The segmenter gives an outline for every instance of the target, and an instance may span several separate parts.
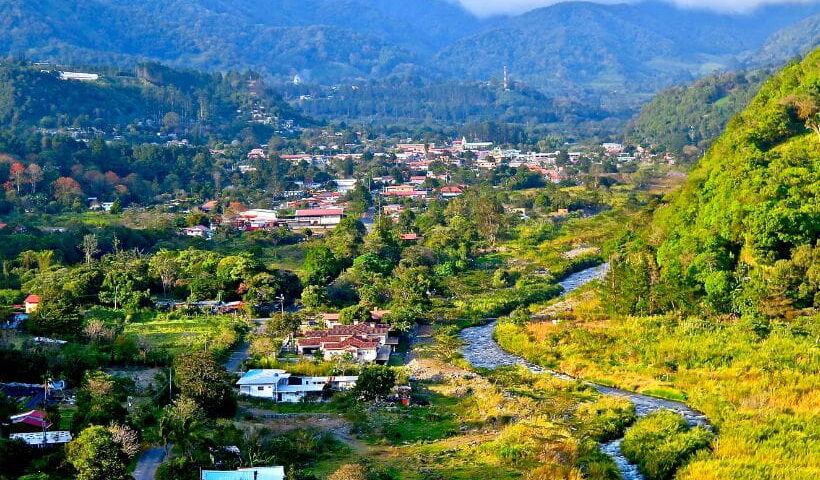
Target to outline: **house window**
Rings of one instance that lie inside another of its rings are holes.
[[[264,387],[262,386],[260,386],[258,387],[257,388],[258,391],[263,391],[264,389]]]

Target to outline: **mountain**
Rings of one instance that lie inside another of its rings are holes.
[[[418,78],[430,83],[454,80],[483,81],[500,77],[504,65],[508,65],[514,78],[547,93],[568,96],[590,91],[602,95],[624,92],[646,96],[673,83],[692,80],[710,72],[731,68],[743,62],[776,62],[816,42],[814,23],[799,24],[820,11],[818,3],[763,7],[748,15],[731,15],[698,10],[682,10],[665,3],[606,5],[581,2],[561,3],[516,16],[479,19],[448,0],[248,0],[147,0],[140,2],[121,0],[87,0],[81,3],[67,0],[6,0],[0,3],[0,53],[36,60],[76,64],[114,64],[128,67],[145,60],[209,70],[256,70],[278,81],[290,80],[297,74],[307,82],[329,84],[360,79]],[[753,56],[764,44],[768,46],[759,60]]]
[[[786,59],[803,55],[820,45],[820,14],[816,14],[795,24],[778,31],[769,38],[761,49],[751,54],[745,63],[750,65],[763,66],[776,66],[780,64]]]
[[[631,141],[655,145],[661,149],[689,156],[697,156],[720,135],[730,118],[747,106],[769,74],[767,70],[757,70],[749,72],[725,73],[711,75],[697,81],[692,84],[672,87],[661,92],[654,97],[627,126],[625,136]]]
[[[817,189],[820,182],[820,49],[816,49],[801,62],[792,64],[766,82],[749,106],[733,119],[692,173],[687,183],[656,216],[652,237],[662,239],[656,251],[662,277],[670,282],[669,292],[690,292],[717,312],[789,316],[794,309],[816,307],[820,301],[817,240],[820,236],[820,206]]]
[[[758,50],[772,34],[820,11],[819,5],[765,7],[747,15],[729,15],[697,10],[680,10],[668,4],[654,3],[612,5],[578,2],[566,2],[532,11],[488,27],[479,33],[460,40],[442,51],[437,57],[437,64],[451,67],[453,75],[460,71],[472,78],[498,76],[503,65],[507,65],[515,77],[550,91],[567,91],[567,84],[602,92],[621,91],[652,92],[670,84],[734,66],[745,52]],[[785,43],[807,44],[815,38],[794,34]]]
[[[416,0],[400,11],[393,2],[378,0],[251,0],[240,2],[224,0],[151,0],[144,2],[117,0],[90,0],[79,4],[65,0],[45,0],[41,2],[10,0],[0,4],[0,51],[37,60],[58,60],[64,63],[113,63],[126,64],[145,59],[209,69],[260,69],[272,75],[287,79],[298,73],[304,77],[324,80],[373,76],[380,77],[409,68],[417,62],[417,57],[430,53],[477,26],[478,20],[459,8],[439,0]]]

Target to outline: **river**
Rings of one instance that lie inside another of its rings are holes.
[[[475,367],[492,369],[504,366],[521,365],[535,373],[546,374],[570,381],[576,380],[568,375],[533,364],[518,356],[505,351],[497,344],[492,336],[497,322],[493,321],[484,325],[465,329],[461,332],[460,337],[465,343],[462,352],[466,360]],[[701,413],[680,402],[676,402],[596,384],[588,383],[602,394],[629,398],[635,406],[637,415],[642,417],[656,410],[667,409],[681,414],[692,426],[700,425],[709,426],[707,418]],[[625,458],[620,449],[621,439],[618,439],[601,444],[601,450],[613,458],[624,480],[644,480],[637,467]],[[608,264],[603,264],[570,275],[559,283],[564,289],[564,295],[594,280],[603,278],[608,270]]]

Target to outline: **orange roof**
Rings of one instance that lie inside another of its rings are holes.
[[[32,304],[36,304],[40,303],[40,295],[30,294],[25,298],[24,303]]]

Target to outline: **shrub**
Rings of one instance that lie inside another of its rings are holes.
[[[610,440],[621,437],[628,426],[632,424],[636,418],[635,406],[628,399],[608,396],[603,396],[594,402],[581,404],[574,415],[591,437],[600,442]]]
[[[702,427],[689,428],[685,419],[672,411],[660,410],[651,414],[640,420],[627,431],[621,446],[622,452],[629,460],[638,465],[640,470],[648,480],[664,480],[672,478],[677,469],[686,463],[693,454],[708,447],[713,437],[712,433]]]

